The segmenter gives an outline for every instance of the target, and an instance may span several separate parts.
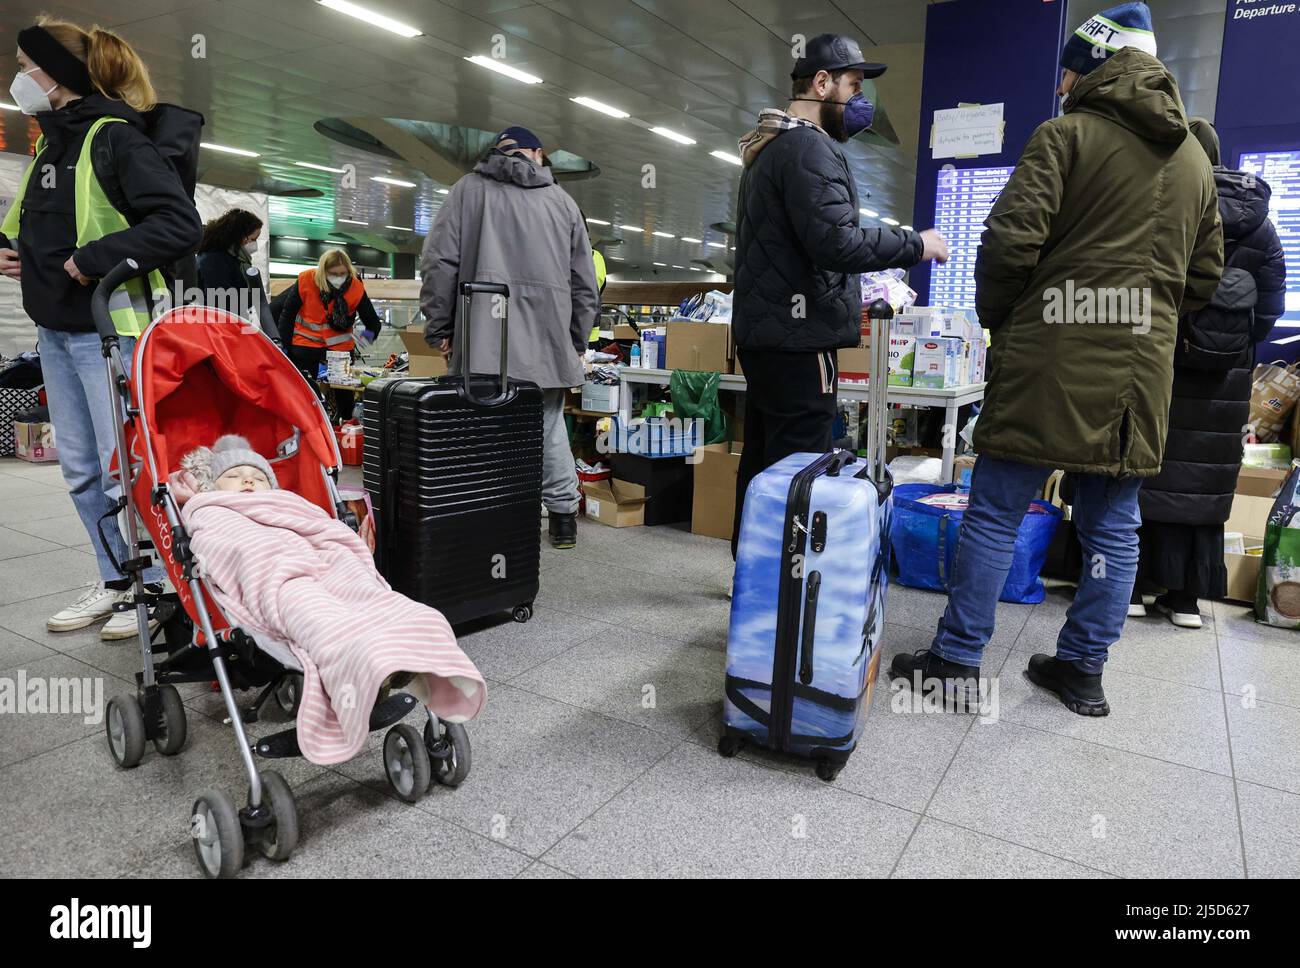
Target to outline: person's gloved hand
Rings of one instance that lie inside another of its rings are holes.
[[[364,339],[368,344],[372,344],[377,338],[377,332],[369,329],[365,329],[362,335]]]

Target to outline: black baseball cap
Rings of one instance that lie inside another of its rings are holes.
[[[805,55],[797,60],[791,74],[792,79],[810,77],[822,70],[830,72],[851,69],[862,70],[865,78],[876,78],[885,72],[887,65],[866,62],[859,43],[855,40],[846,36],[826,33],[809,39],[806,44]]]

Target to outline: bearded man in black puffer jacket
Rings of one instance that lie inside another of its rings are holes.
[[[837,386],[836,349],[859,345],[861,310],[860,272],[913,265],[929,259],[947,261],[948,247],[938,232],[886,227],[860,228],[857,189],[846,157],[838,145],[870,127],[874,106],[862,93],[862,80],[883,74],[885,65],[866,63],[856,40],[825,33],[810,40],[792,72],[792,99],[786,111],[772,108],[761,111],[757,128],[739,142],[745,168],[739,188],[733,334],[747,384],[745,416],[746,440],[738,471],[733,557],[741,523],[744,497],[750,480],[766,468],[795,452],[824,452],[831,449]]]

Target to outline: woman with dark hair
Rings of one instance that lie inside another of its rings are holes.
[[[1140,564],[1128,615],[1146,615],[1142,588],[1166,590],[1151,603],[1178,628],[1202,628],[1198,599],[1220,599],[1226,594],[1227,575],[1224,563],[1224,524],[1229,516],[1243,456],[1243,438],[1250,415],[1251,381],[1256,351],[1285,310],[1285,259],[1278,233],[1269,216],[1271,190],[1267,183],[1250,172],[1222,167],[1218,136],[1207,120],[1193,117],[1188,124],[1212,164],[1224,237],[1224,270],[1216,295],[1207,307],[1180,319],[1166,444],[1160,475],[1144,479],[1141,495]]]
[[[238,208],[232,208],[206,225],[197,257],[199,287],[204,291],[204,303],[250,320],[255,313],[266,336],[278,341],[278,327],[269,307],[261,274],[252,263],[252,253],[263,226],[262,220],[252,212]]]

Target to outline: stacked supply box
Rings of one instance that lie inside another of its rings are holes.
[[[888,356],[888,385],[908,387],[913,385],[916,342],[915,336],[890,333]]]
[[[913,375],[913,386],[918,388],[941,389],[960,385],[960,374],[965,341],[951,337],[920,337],[916,342]]]
[[[961,310],[933,307],[913,307],[895,317],[891,335],[891,345],[894,339],[914,339],[915,344],[911,385],[926,388],[944,388],[984,382],[987,349],[983,329]],[[891,366],[891,383],[896,382]]]

